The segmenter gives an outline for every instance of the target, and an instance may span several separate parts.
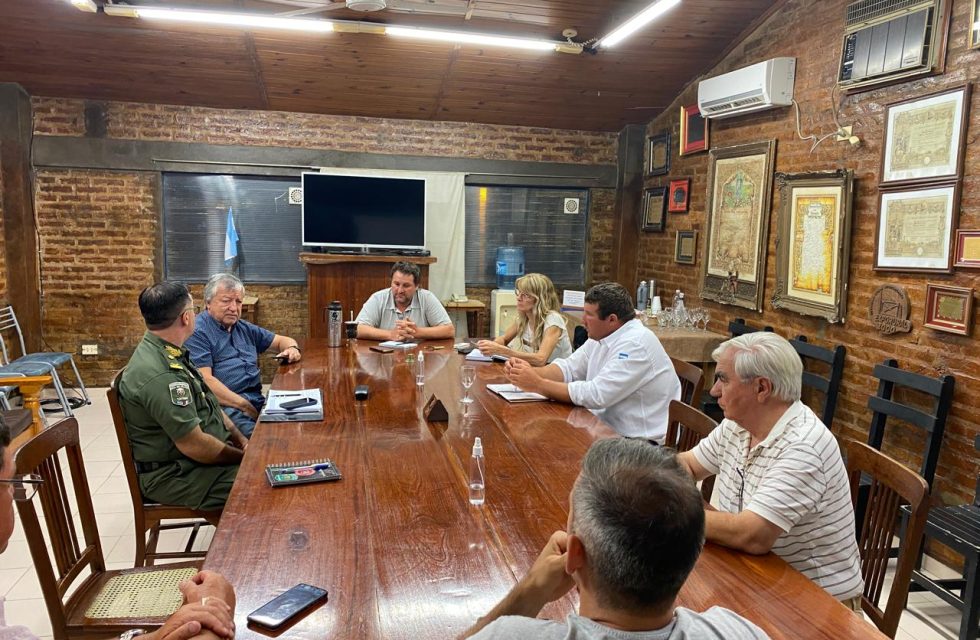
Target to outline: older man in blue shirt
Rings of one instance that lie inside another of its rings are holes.
[[[194,332],[185,344],[195,365],[227,414],[246,437],[250,437],[265,399],[262,394],[258,354],[274,349],[277,358],[285,358],[290,363],[300,361],[301,354],[296,341],[288,336],[279,335],[241,319],[244,291],[244,285],[240,279],[230,274],[218,274],[211,277],[204,289],[206,309],[198,315]]]

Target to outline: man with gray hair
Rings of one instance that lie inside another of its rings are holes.
[[[186,344],[193,362],[203,376],[209,388],[218,398],[225,412],[246,437],[250,437],[265,399],[262,393],[258,355],[272,348],[280,362],[295,363],[302,358],[296,339],[279,335],[241,319],[244,294],[244,286],[241,280],[232,274],[222,273],[211,277],[205,286],[204,293],[206,309],[198,315],[195,331]]]
[[[521,389],[587,408],[623,436],[646,438],[661,442],[666,433],[668,410],[671,399],[680,399],[680,384],[671,362],[655,334],[636,319],[633,301],[628,291],[619,283],[609,282],[593,286],[586,292],[583,319],[590,339],[569,357],[556,360],[545,367],[535,368],[520,358],[511,358],[504,367],[508,378]]]
[[[586,640],[629,637],[638,640],[680,640],[688,637],[709,640],[733,640],[767,638],[765,633],[749,621],[724,608],[714,607],[703,613],[673,606],[677,595],[699,557],[704,541],[704,512],[700,495],[677,461],[675,452],[633,439],[614,438],[597,441],[587,452],[571,494],[567,530],[555,532],[527,574],[494,609],[478,621],[464,636],[485,640],[497,638],[555,639],[575,638]],[[570,614],[564,623],[534,618],[544,605],[565,595],[574,585],[580,596],[579,614]]]
[[[836,438],[811,409],[801,402],[802,361],[787,340],[771,332],[756,332],[733,338],[720,345],[712,355],[717,364],[711,395],[717,398],[726,419],[692,450],[679,454],[679,460],[697,481],[715,474],[718,509],[706,513],[706,539],[757,555],[772,551],[851,608],[860,612],[860,597],[863,587],[848,480]]]

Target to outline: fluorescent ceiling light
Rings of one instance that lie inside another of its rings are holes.
[[[679,4],[681,0],[658,0],[615,29],[596,44],[600,47],[613,47],[632,34],[670,9]]]
[[[419,39],[468,44],[476,44],[544,51],[555,51],[558,43],[550,41],[471,33],[436,30],[417,28],[387,26],[384,31],[388,35]]]
[[[70,0],[70,2],[73,6],[82,11],[94,13],[97,13],[98,9],[97,5],[95,4],[93,0]]]
[[[125,10],[117,13],[113,5],[106,5],[105,12],[110,15],[126,15],[139,18],[229,26],[234,26],[316,32],[328,32],[333,30],[333,23],[329,21],[308,19],[282,18],[261,15],[174,9],[169,8],[120,6],[117,8]]]

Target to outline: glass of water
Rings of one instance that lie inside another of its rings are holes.
[[[465,365],[461,367],[461,382],[464,389],[464,395],[460,402],[467,404],[472,403],[473,399],[469,395],[469,391],[475,381],[476,375],[476,368],[472,365]]]

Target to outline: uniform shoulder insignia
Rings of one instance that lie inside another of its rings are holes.
[[[170,395],[173,404],[181,407],[189,405],[192,399],[190,385],[185,382],[173,382],[169,384]]]
[[[182,354],[181,350],[172,346],[168,345],[164,347],[166,353],[170,356],[176,357]]]
[[[177,370],[184,370],[184,368],[181,364],[174,362],[170,362],[169,365],[170,369]]]

